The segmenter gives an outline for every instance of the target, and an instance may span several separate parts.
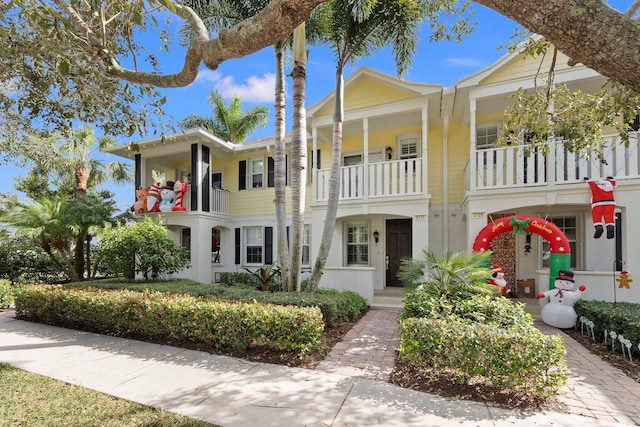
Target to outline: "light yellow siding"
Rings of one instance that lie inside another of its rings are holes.
[[[442,184],[443,182],[444,171],[442,159],[442,143],[443,129],[441,124],[436,126],[431,126],[428,132],[427,141],[428,164],[427,169],[429,186],[428,191],[431,196],[431,201],[432,205],[442,204],[443,200]]]
[[[408,90],[369,76],[363,76],[354,83],[345,89],[344,98],[344,110],[346,111],[381,105],[414,98],[420,96],[415,93]],[[319,117],[333,114],[334,106],[333,97],[332,99],[315,114]]]
[[[527,78],[533,78],[539,70],[543,73],[548,72],[552,59],[552,52],[550,49],[544,57],[540,56],[535,58],[521,54],[512,59],[506,64],[482,80],[479,85],[480,86]],[[566,55],[558,52],[555,68],[556,72],[570,68],[567,64],[569,59]]]
[[[469,157],[469,127],[463,128],[460,122],[449,123],[448,152],[448,174],[449,192],[448,190],[449,203],[459,203],[463,200],[465,192],[466,170]]]

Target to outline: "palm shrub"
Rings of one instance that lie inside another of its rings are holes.
[[[482,266],[487,265],[492,252],[456,252],[446,251],[441,253],[425,248],[421,256],[417,258],[406,258],[402,260],[398,276],[405,284],[411,288],[421,287],[424,291],[436,296],[447,298],[454,297],[466,297],[480,293],[486,294],[492,293],[492,289],[486,284],[492,271]]]
[[[6,308],[11,306],[14,302],[14,298],[11,284],[6,280],[0,280],[0,308]]]

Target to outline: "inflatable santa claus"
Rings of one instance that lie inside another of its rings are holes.
[[[498,265],[493,265],[490,267],[491,271],[491,276],[488,283],[491,285],[498,287],[501,293],[509,297],[516,297],[515,292],[507,286],[507,282],[504,276],[504,270]]]
[[[594,239],[602,236],[605,226],[607,239],[614,239],[615,219],[614,213],[616,204],[614,199],[614,195],[613,191],[616,186],[616,182],[614,178],[610,176],[605,179],[591,180],[585,176],[584,180],[589,184],[591,191],[591,204],[592,218],[595,229]]]

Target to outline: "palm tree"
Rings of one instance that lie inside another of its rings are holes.
[[[68,275],[73,282],[81,280],[73,266],[70,243],[74,235],[72,224],[74,220],[68,209],[68,205],[62,196],[57,197],[43,197],[34,201],[20,202],[3,212],[0,217],[0,221],[15,229],[15,235],[30,238],[40,245],[56,267]]]
[[[395,56],[395,62],[398,73],[401,76],[410,64],[416,48],[417,31],[427,11],[425,3],[409,0],[367,0],[355,3],[348,0],[331,0],[319,6],[328,17],[329,27],[325,40],[336,55],[336,82],[334,99],[332,156],[327,211],[319,251],[307,287],[307,292],[314,292],[318,285],[330,250],[336,222],[340,180],[340,158],[342,150],[343,101],[344,84],[343,79],[343,72],[346,65],[385,46],[390,45]]]
[[[77,201],[81,201],[85,198],[88,191],[109,180],[117,182],[127,182],[131,173],[130,165],[120,162],[107,162],[97,158],[95,154],[117,143],[113,137],[107,136],[96,138],[91,126],[83,126],[76,130],[72,129],[65,134],[57,134],[46,137],[34,135],[29,136],[24,154],[25,159],[32,162],[37,173],[46,176],[53,174],[53,180],[58,182],[58,194],[69,194],[73,188],[73,195]],[[85,263],[84,244],[87,236],[80,232],[76,237],[76,243],[74,247],[74,264],[77,275],[81,280],[84,276]]]
[[[276,230],[279,266],[284,290],[291,291],[299,289],[299,273],[291,275],[291,268],[300,269],[290,264],[300,264],[298,253],[301,253],[301,245],[296,236],[296,229],[302,234],[302,213],[300,217],[300,224],[293,224],[292,249],[297,253],[290,259],[286,223],[286,191],[285,106],[284,49],[293,41],[289,38],[274,44],[276,76],[274,108],[275,112],[274,161],[274,182],[276,213]],[[235,0],[188,0],[183,3],[192,8],[203,20],[208,29],[213,32],[235,25],[239,22],[256,14],[268,4],[268,0],[239,1]],[[324,30],[323,15],[314,11],[308,19],[305,30],[305,42],[316,43],[321,40]],[[306,182],[299,186],[296,177],[292,177],[292,204],[297,205],[306,197],[298,191],[305,192]],[[306,126],[301,132],[293,131],[292,145],[301,147],[296,153],[306,154]],[[295,157],[292,150],[292,162],[301,166],[291,168],[303,174],[307,162]],[[301,90],[299,86],[294,88],[294,99],[300,99],[304,109],[304,92],[296,94],[295,90]],[[187,39],[191,38],[190,26],[186,26],[181,30]],[[294,79],[305,74],[293,71]],[[305,87],[301,86],[303,92]]]
[[[258,128],[264,126],[267,122],[268,108],[263,106],[256,107],[246,112],[242,112],[242,101],[239,96],[235,95],[227,106],[223,98],[217,91],[214,90],[209,93],[208,101],[212,107],[213,111],[213,117],[205,117],[192,114],[180,121],[178,125],[184,130],[195,128],[201,128],[227,141],[234,143],[242,143],[252,133]]]

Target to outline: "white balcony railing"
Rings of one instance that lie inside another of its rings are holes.
[[[466,173],[467,177],[466,182],[467,190],[471,191],[498,188],[520,188],[572,183],[580,181],[585,177],[593,178],[613,176],[619,179],[640,177],[640,153],[636,139],[632,139],[628,147],[624,146],[617,135],[606,136],[606,148],[601,156],[594,155],[588,160],[582,158],[566,149],[562,141],[551,142],[550,153],[544,154],[525,145],[477,150],[475,154],[475,176],[470,176],[471,169],[467,164]]]
[[[210,196],[211,210],[214,213],[229,214],[229,196],[230,192],[228,190],[212,188]]]
[[[357,199],[415,195],[423,193],[423,176],[422,159],[411,159],[372,163],[367,166],[363,164],[342,167],[340,171],[340,200],[353,200]],[[315,170],[315,178],[313,182],[315,186],[316,201],[328,201],[330,169]]]

